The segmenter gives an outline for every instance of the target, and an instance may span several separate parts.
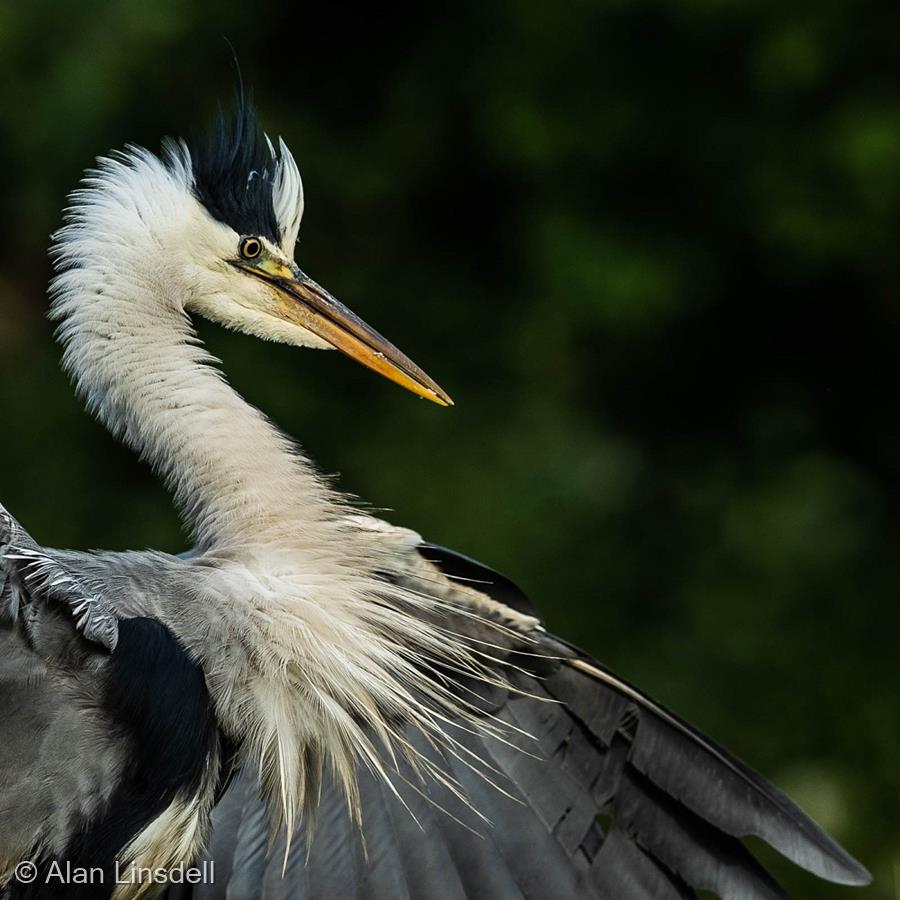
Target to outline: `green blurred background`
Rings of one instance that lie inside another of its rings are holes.
[[[231,91],[230,38],[269,130],[287,138],[306,178],[307,209],[297,258],[303,268],[404,348],[450,391],[458,405],[448,411],[420,402],[335,354],[303,352],[201,328],[235,385],[299,440],[348,489],[437,541],[461,548],[511,574],[540,602],[551,624],[719,739],[784,786],[874,870],[877,885],[862,892],[821,886],[782,863],[776,872],[798,898],[894,898],[900,869],[899,656],[900,443],[896,354],[900,341],[900,11],[895,4],[718,0],[548,3],[532,0],[363,13],[343,4],[35,1],[0,4],[2,223],[0,258],[0,498],[42,542],[79,547],[182,549],[183,541],[169,499],[147,471],[85,415],[60,371],[46,319],[47,242],[68,191],[95,155],[132,140],[155,148],[161,135],[197,133]]]

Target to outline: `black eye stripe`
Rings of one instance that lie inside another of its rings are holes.
[[[240,254],[246,259],[253,259],[259,256],[262,250],[262,245],[260,240],[254,237],[243,238],[240,244]]]

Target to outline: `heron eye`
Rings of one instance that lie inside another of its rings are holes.
[[[242,239],[240,246],[240,252],[243,258],[248,259],[253,259],[259,256],[262,250],[262,244],[257,238],[251,237]]]

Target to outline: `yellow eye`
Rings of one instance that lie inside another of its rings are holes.
[[[242,240],[240,246],[240,252],[242,257],[246,259],[253,259],[259,256],[262,251],[262,245],[259,239],[252,237],[247,237]]]

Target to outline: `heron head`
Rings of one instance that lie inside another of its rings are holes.
[[[251,105],[241,100],[233,117],[221,116],[216,130],[206,142],[189,148],[172,144],[168,151],[170,164],[181,168],[194,202],[187,223],[179,231],[181,258],[188,269],[189,290],[184,308],[227,327],[267,339],[299,346],[334,348],[424,398],[445,406],[453,404],[449,396],[407,356],[304,273],[294,260],[294,251],[304,206],[302,183],[294,158],[281,139],[277,147],[259,131]]]

